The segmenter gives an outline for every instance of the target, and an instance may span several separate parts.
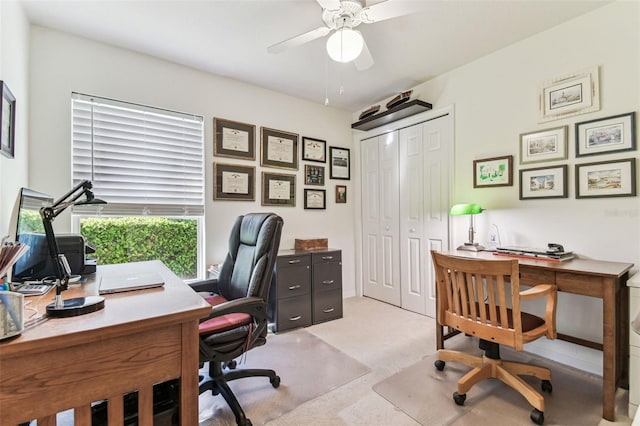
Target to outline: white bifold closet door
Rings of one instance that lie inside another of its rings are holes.
[[[443,250],[448,249],[448,215],[450,184],[451,144],[450,117],[447,115],[362,141],[363,223],[363,294],[424,315],[435,316],[435,281],[430,255],[430,249]]]

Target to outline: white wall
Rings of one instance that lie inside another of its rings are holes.
[[[636,159],[637,174],[640,176],[639,151],[575,158],[574,123],[635,111],[638,117],[640,106],[640,2],[618,2],[601,8],[447,73],[414,88],[414,97],[433,103],[434,109],[455,105],[455,167],[452,203],[479,202],[487,211],[477,217],[477,239],[487,242],[491,224],[499,226],[501,244],[540,247],[550,242],[560,243],[581,257],[635,263],[632,272],[640,268],[640,197],[588,199],[575,199],[575,164],[632,157]],[[600,69],[601,111],[539,124],[538,102],[539,84],[550,79],[598,65]],[[558,331],[592,340],[602,342],[602,310],[600,301],[592,298],[563,294],[559,297],[558,316]],[[569,160],[519,166],[519,137],[521,133],[569,125]],[[568,164],[569,195],[568,199],[519,200],[519,169],[559,164]],[[473,189],[473,160],[513,154],[515,166],[513,187]],[[602,372],[601,353],[559,341],[550,342],[543,340],[530,345],[527,349],[596,373]],[[458,245],[467,239],[468,217],[452,218],[452,245]]]
[[[16,113],[15,154],[12,160],[0,154],[0,237],[8,234],[10,217],[18,190],[21,186],[27,186],[29,166],[28,159],[29,148],[28,125],[28,107],[29,103],[28,68],[29,25],[20,5],[16,2],[0,2],[0,77],[7,85],[16,99]]]
[[[70,120],[70,98],[73,91],[203,115],[205,119],[206,213],[206,264],[221,262],[226,251],[228,232],[236,215],[253,211],[273,211],[281,215],[285,220],[281,248],[293,248],[295,238],[328,238],[330,246],[343,250],[343,276],[345,297],[355,294],[353,247],[354,243],[353,202],[334,204],[335,184],[347,184],[349,196],[354,197],[351,181],[328,180],[329,169],[326,163],[327,210],[303,210],[304,161],[297,173],[297,198],[295,207],[261,207],[260,202],[260,160],[253,162],[231,159],[218,159],[222,162],[256,165],[256,202],[213,201],[213,116],[256,125],[258,148],[260,125],[325,140],[329,146],[351,147],[350,113],[309,102],[136,53],[34,25],[31,32],[31,100],[30,129],[31,133],[30,184],[33,189],[58,196],[66,192],[71,186]],[[56,223],[56,229],[69,228],[69,220],[62,217]],[[264,169],[274,172],[290,173],[280,169]]]

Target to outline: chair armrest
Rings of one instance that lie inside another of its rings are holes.
[[[528,300],[540,297],[557,291],[556,286],[551,284],[540,284],[522,291],[520,291],[519,295],[521,300]]]
[[[267,304],[262,298],[256,297],[245,297],[229,301],[228,301],[212,307],[210,314],[206,317],[199,320],[200,323],[204,322],[210,319],[233,313],[246,313],[258,319],[266,319]]]
[[[521,300],[527,300],[536,298],[547,295],[545,314],[545,322],[547,326],[546,337],[550,339],[554,339],[557,337],[556,324],[557,286],[550,284],[540,284],[519,293]]]
[[[208,279],[187,284],[197,292],[205,292],[216,293],[218,286],[218,281],[218,278]]]

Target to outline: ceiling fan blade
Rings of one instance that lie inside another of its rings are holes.
[[[354,61],[355,66],[357,70],[362,71],[366,70],[373,66],[374,61],[370,52],[367,46],[366,42],[363,43],[363,49],[361,53]]]
[[[268,47],[267,50],[270,53],[280,53],[290,48],[299,46],[306,43],[316,39],[327,35],[331,30],[327,27],[320,27],[315,29],[299,35],[279,43],[273,45]]]
[[[363,9],[362,14],[363,22],[368,23],[372,23],[405,15],[417,12],[423,10],[428,2],[416,1],[401,1],[387,0]]]
[[[337,10],[341,7],[340,0],[316,0],[319,5],[324,9],[329,10]]]

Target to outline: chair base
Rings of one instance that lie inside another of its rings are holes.
[[[519,376],[526,375],[536,377],[543,380],[542,389],[551,392],[551,373],[549,369],[542,367],[516,362],[490,357],[486,355],[478,356],[450,350],[442,349],[438,351],[438,360],[444,362],[458,362],[470,366],[472,370],[459,379],[457,394],[464,395],[475,384],[487,378],[496,378],[520,393],[537,411],[544,412],[544,397]]]
[[[276,389],[280,384],[280,377],[276,374],[274,370],[264,369],[254,369],[234,370],[223,372],[222,362],[217,362],[211,361],[209,364],[209,374],[205,376],[200,376],[199,385],[199,395],[207,391],[211,391],[214,395],[221,394],[233,412],[236,422],[238,426],[250,426],[251,422],[246,416],[240,404],[228,384],[228,382],[237,379],[251,377],[268,377],[272,386]]]

